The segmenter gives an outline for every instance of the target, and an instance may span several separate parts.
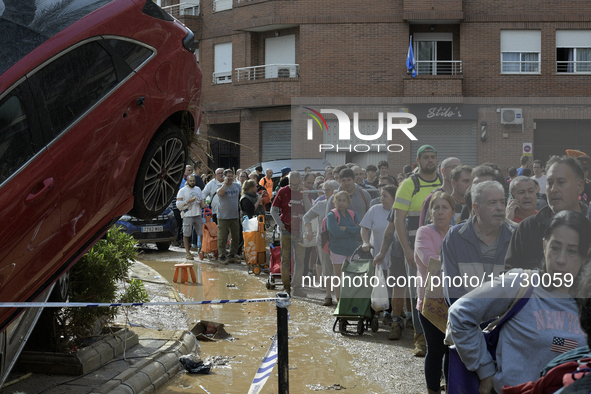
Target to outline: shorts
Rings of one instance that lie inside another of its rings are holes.
[[[336,254],[332,252],[330,252],[330,259],[332,263],[333,264],[337,265],[341,265],[343,264],[345,259],[349,259],[350,261],[351,256],[347,256]]]
[[[201,216],[192,216],[190,217],[184,217],[182,226],[183,232],[183,237],[192,237],[192,229],[194,228],[198,236],[203,235],[203,221]]]
[[[402,276],[406,278],[407,274],[406,272],[405,261],[404,257],[398,257],[390,256],[390,259],[388,271],[388,276],[395,278]]]

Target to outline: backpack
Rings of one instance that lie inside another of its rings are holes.
[[[411,198],[415,196],[420,190],[421,187],[433,187],[433,185],[432,184],[426,185],[421,185],[420,182],[419,177],[417,173],[414,173],[409,176],[412,180],[414,185],[414,189]],[[443,182],[440,174],[438,172],[437,175],[437,179],[441,185],[438,186],[442,186]]]
[[[325,253],[329,254],[329,246],[330,234],[327,228],[326,223],[326,217],[322,220],[321,229],[321,243],[322,249]],[[336,208],[331,210],[335,215],[337,220],[337,224],[340,224],[340,214]],[[353,220],[355,214],[353,210],[347,208],[347,211]]]

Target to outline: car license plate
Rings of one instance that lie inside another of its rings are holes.
[[[157,232],[162,232],[163,230],[163,226],[151,226],[147,227],[142,227],[141,231],[142,233]]]

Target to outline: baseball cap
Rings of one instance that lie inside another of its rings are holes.
[[[421,154],[428,152],[433,152],[437,155],[437,151],[433,146],[429,145],[424,145],[420,147],[417,152],[417,158],[420,158]]]
[[[291,172],[291,168],[289,167],[285,167],[281,169],[281,175],[283,176]]]

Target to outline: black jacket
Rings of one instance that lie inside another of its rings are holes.
[[[544,255],[543,252],[543,237],[548,223],[554,214],[548,205],[539,211],[536,215],[528,217],[521,222],[513,234],[505,259],[505,271],[513,268],[536,269],[542,268]],[[580,203],[582,213],[590,220],[591,211],[584,203]]]

